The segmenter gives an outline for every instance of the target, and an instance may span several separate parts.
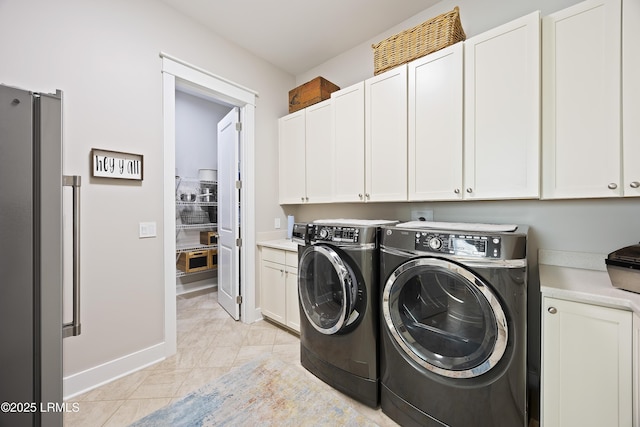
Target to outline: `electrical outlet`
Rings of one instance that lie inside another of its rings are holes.
[[[274,228],[276,229],[280,229],[281,227],[281,223],[280,218],[275,218],[274,223]]]
[[[418,221],[422,220],[427,221],[433,221],[434,216],[433,215],[433,210],[429,209],[422,209],[420,210],[416,209],[411,211],[411,220],[414,221]]]

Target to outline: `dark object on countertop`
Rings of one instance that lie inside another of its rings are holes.
[[[609,254],[605,261],[610,278],[613,286],[625,290],[640,293],[640,244],[636,244],[619,249]]]

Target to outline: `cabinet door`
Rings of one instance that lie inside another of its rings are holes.
[[[623,35],[622,40],[622,69],[623,125],[623,195],[628,196],[640,196],[640,119],[640,70],[640,18],[640,1],[629,0],[624,2],[624,10],[622,26]]]
[[[279,119],[279,204],[304,203],[306,195],[305,166],[305,109],[290,114]]]
[[[329,99],[306,108],[305,150],[306,154],[306,193],[305,202],[313,203],[332,202],[333,176],[333,149],[334,145],[333,138],[332,113],[331,100]]]
[[[261,310],[263,315],[282,324],[285,324],[286,309],[285,278],[285,265],[263,260],[261,263]]]
[[[402,65],[365,81],[365,180],[366,186],[365,197],[366,201],[407,201],[407,65]]]
[[[544,297],[542,319],[542,405],[541,424],[546,427],[563,426],[599,427],[604,426],[630,426],[632,418],[632,313],[627,311]]]
[[[421,58],[408,64],[408,200],[454,200],[462,198],[463,106],[463,43],[458,43],[452,46]]]
[[[300,333],[300,314],[299,309],[298,286],[298,280],[297,270],[287,265],[285,273],[286,303],[286,326]]]
[[[471,199],[539,198],[540,118],[540,20],[539,11],[528,15],[469,39],[465,43],[465,165],[464,170],[465,192],[464,197]]]
[[[365,115],[364,111],[365,103],[364,81],[332,93],[332,99],[334,134],[334,200],[338,202],[355,202],[364,201],[365,177]]]
[[[588,0],[543,18],[543,198],[609,197],[621,195],[620,81],[620,65],[621,9],[620,0]]]

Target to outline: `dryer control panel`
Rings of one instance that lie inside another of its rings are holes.
[[[357,227],[341,226],[319,225],[311,225],[310,236],[309,235],[311,241],[325,241],[330,242],[353,243],[357,243],[359,240],[360,229]]]
[[[462,256],[488,258],[500,258],[501,254],[501,236],[459,234],[431,232],[427,231],[418,231],[415,235],[415,250],[420,251],[432,252],[450,254],[458,256]]]

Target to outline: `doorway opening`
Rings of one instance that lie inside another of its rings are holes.
[[[232,276],[238,278],[236,292],[243,297],[233,299],[239,317],[243,323],[250,323],[260,318],[255,296],[255,248],[254,163],[255,107],[256,92],[161,52],[162,64],[163,95],[164,149],[164,235],[165,332],[165,352],[167,356],[175,353],[177,348],[176,329],[176,157],[176,90],[189,93],[218,104],[237,109],[241,127],[238,127],[238,166],[237,171],[241,179],[233,182],[234,186],[242,187],[242,192],[235,192],[238,197],[239,214],[236,219],[243,225],[237,228],[238,237],[234,240],[240,249],[234,269],[238,273]],[[241,284],[239,277],[244,278]]]

